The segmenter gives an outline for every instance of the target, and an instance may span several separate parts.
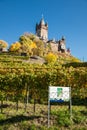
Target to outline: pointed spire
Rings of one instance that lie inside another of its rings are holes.
[[[45,25],[43,14],[42,13],[42,17],[40,23],[41,25]]]

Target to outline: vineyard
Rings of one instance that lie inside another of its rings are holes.
[[[81,111],[79,109],[79,113],[84,110],[85,115],[87,116],[87,110],[86,112],[87,104],[87,66],[86,62],[85,64],[79,61],[77,63],[77,60],[72,57],[66,57],[60,56],[56,62],[55,64],[52,63],[36,64],[37,63],[31,64],[28,62],[29,58],[28,56],[17,56],[13,55],[1,54],[0,57],[0,99],[1,103],[0,107],[1,111],[0,126],[3,125],[3,130],[5,124],[1,122],[8,120],[9,123],[8,116],[9,118],[8,110],[11,115],[11,113],[5,105],[8,105],[10,110],[14,111],[14,107],[16,112],[15,115],[18,114],[19,118],[16,120],[20,120],[20,117],[24,119],[25,113],[28,113],[29,117],[27,115],[26,120],[30,120],[30,118],[35,118],[35,117],[39,118],[39,116],[43,115],[43,113],[47,114],[48,91],[48,86],[52,85],[55,86],[70,86],[72,91],[72,104],[75,106],[81,106]],[[47,108],[42,109],[42,115],[41,112],[37,113],[37,103],[38,105],[38,111],[41,106],[42,106]],[[85,130],[87,124],[87,120],[85,116],[83,116],[85,124],[84,126],[83,124]],[[30,125],[29,123],[29,127],[26,126],[26,130],[29,129]],[[13,123],[16,130],[17,129],[14,122]],[[56,116],[56,112],[51,112],[54,113],[55,117]],[[69,123],[67,127],[71,128]],[[35,126],[32,126],[31,130],[35,130],[32,128]],[[27,110],[31,110],[32,108],[32,112],[31,112]],[[79,116],[81,116],[81,112],[80,114]],[[35,125],[34,123],[33,121],[33,125]],[[45,126],[47,125],[45,122]],[[44,129],[46,129],[47,128],[42,128]],[[18,123],[15,124],[18,125]],[[54,126],[57,127],[57,126],[58,125]],[[37,128],[40,129],[42,129],[41,128]],[[64,106],[59,106],[62,107]],[[23,114],[24,111],[24,116]],[[80,124],[81,126],[81,121]]]

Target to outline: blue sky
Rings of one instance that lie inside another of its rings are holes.
[[[39,22],[43,13],[44,19],[47,23],[48,21],[48,27],[49,25],[48,31],[49,35],[49,39],[55,38],[57,40],[61,39],[62,36],[65,36],[66,40],[66,44],[67,48],[70,47],[72,55],[82,60],[87,61],[87,0],[0,0],[0,39],[7,41],[9,45],[16,41],[18,41],[19,37],[26,32],[36,33],[35,32],[35,26],[36,22]]]

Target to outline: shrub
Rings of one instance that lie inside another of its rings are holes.
[[[65,111],[59,111],[57,117],[57,121],[58,125],[68,127],[71,125],[70,114],[69,112]]]
[[[73,119],[74,123],[79,124],[83,121],[84,117],[85,116],[82,116],[80,112],[73,112],[73,116],[74,114]]]
[[[53,53],[49,53],[45,58],[45,59],[47,62],[48,63],[55,63],[57,60],[57,56],[54,54]]]

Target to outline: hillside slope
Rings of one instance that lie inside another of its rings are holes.
[[[0,54],[0,67],[6,67],[11,65],[11,68],[13,66],[14,67],[17,63],[19,67],[20,65],[25,64],[27,66],[29,64],[41,64],[39,65],[46,64],[47,63],[45,59],[45,57],[35,56],[37,55],[33,56],[29,57],[30,56],[24,56],[14,55],[16,54],[13,55],[9,53],[4,53]],[[74,63],[77,62],[75,63],[79,63],[82,62],[78,59],[70,55],[65,54],[61,53],[58,53],[57,55],[57,59],[55,64],[59,64],[63,65],[62,64]]]

